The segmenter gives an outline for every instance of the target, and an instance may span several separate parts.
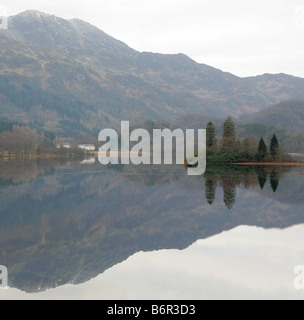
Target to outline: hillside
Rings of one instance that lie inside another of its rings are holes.
[[[96,135],[99,130],[106,126],[118,127],[121,119],[136,122],[148,120],[172,122],[189,115],[205,114],[213,117],[236,116],[261,110],[265,107],[279,102],[283,99],[304,99],[304,79],[283,75],[273,75],[250,78],[240,78],[205,65],[199,64],[182,54],[168,55],[138,52],[86,22],[77,19],[67,20],[35,11],[27,11],[9,18],[9,30],[0,30],[0,110],[2,119],[21,122],[38,128],[55,132],[58,136],[74,136],[80,133],[88,133]]]
[[[239,139],[248,138],[254,138],[258,141],[262,136],[268,144],[269,143],[274,133],[279,139],[281,145],[286,152],[303,153],[304,151],[304,101],[286,101],[278,104],[272,105],[260,111],[250,114],[246,114],[234,119],[234,121],[237,126],[237,135]],[[188,128],[192,128],[197,129],[206,127],[209,121],[212,121],[215,126],[218,140],[219,142],[222,136],[223,125],[225,118],[214,117],[207,115],[200,115],[196,115],[181,117],[176,123],[175,126],[185,129]]]
[[[288,101],[268,107],[263,110],[253,114],[240,117],[243,123],[258,123],[275,126],[279,128],[285,129],[288,133],[293,134],[303,129],[304,127],[304,101]]]
[[[289,152],[300,153],[304,153],[304,101],[288,101],[268,107],[263,110],[253,114],[240,117],[241,126],[240,129],[240,135],[245,132],[249,136],[258,138],[263,135],[270,142],[271,135],[275,133],[279,138],[284,149]]]
[[[23,152],[37,152],[38,148],[42,148],[46,149],[55,147],[53,141],[55,138],[54,134],[50,132],[41,132],[34,128],[31,128],[27,126],[18,124],[13,122],[8,122],[0,121],[0,159],[3,152],[16,152],[14,151]]]

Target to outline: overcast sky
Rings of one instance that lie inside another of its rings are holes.
[[[164,53],[185,53],[197,62],[204,63],[240,76],[252,76],[265,73],[286,73],[298,76],[304,77],[304,0],[258,0],[254,1],[240,0],[110,0],[1,0],[0,5],[0,14],[15,15],[25,10],[32,9],[38,10],[65,18],[80,18],[93,24],[112,36],[124,42],[136,50]]]

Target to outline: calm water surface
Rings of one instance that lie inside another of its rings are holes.
[[[304,299],[304,290],[295,290],[294,285],[294,267],[304,264],[304,183],[303,168],[210,166],[203,177],[189,177],[182,166],[171,167],[163,166],[123,166],[105,167],[92,160],[83,162],[46,161],[0,162],[0,265],[5,265],[9,271],[8,289],[0,291],[0,299],[241,299]]]

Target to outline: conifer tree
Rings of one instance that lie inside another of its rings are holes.
[[[216,137],[215,128],[212,122],[209,122],[207,126],[206,133],[206,143],[208,148],[211,148],[216,146],[217,142]]]
[[[239,146],[239,145],[236,138],[236,127],[231,117],[229,117],[225,122],[223,128],[223,137],[221,142],[222,146],[222,150],[226,151],[227,152],[234,152]]]
[[[267,152],[267,147],[263,138],[261,138],[259,144],[258,148],[258,152],[257,159],[260,160],[264,160],[265,156],[266,158]]]
[[[229,138],[235,140],[236,140],[236,127],[231,117],[228,117],[224,124],[223,133],[223,138]]]
[[[271,140],[270,148],[270,152],[273,159],[276,160],[278,158],[279,154],[280,147],[279,144],[278,140],[275,134],[274,134]]]

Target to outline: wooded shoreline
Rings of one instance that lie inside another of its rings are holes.
[[[55,153],[40,154],[34,153],[4,153],[0,154],[0,160],[22,160],[49,159],[85,159],[90,156],[95,157],[99,156],[97,152],[90,152],[82,154],[83,155],[72,153],[65,153],[61,154]],[[207,165],[226,165],[249,166],[304,166],[304,162],[292,162],[245,162],[223,163],[207,162]],[[183,165],[190,166],[186,161]],[[118,155],[121,156],[121,154]]]
[[[252,166],[257,166],[261,165],[266,166],[304,166],[304,162],[254,162],[250,163],[250,162],[248,163],[235,163],[235,165]]]

